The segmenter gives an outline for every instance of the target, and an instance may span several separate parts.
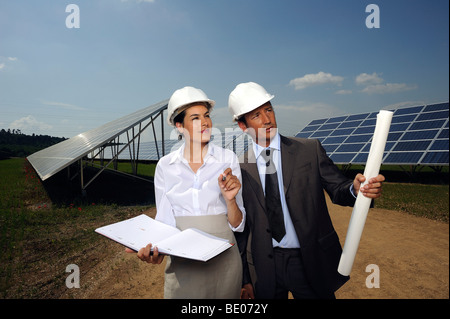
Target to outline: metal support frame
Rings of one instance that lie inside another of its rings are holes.
[[[165,154],[164,139],[164,130],[163,109],[155,117],[151,116],[149,121],[143,128],[142,125],[145,120],[137,124],[121,134],[116,136],[107,143],[101,146],[95,154],[92,150],[91,160],[84,160],[81,157],[79,164],[80,164],[81,190],[83,194],[86,194],[86,189],[112,162],[115,171],[119,173],[141,179],[152,183],[153,181],[137,176],[141,135],[151,124],[152,126],[152,131],[158,156],[158,160],[161,156],[159,150],[154,122],[161,115],[162,155],[163,157]],[[117,171],[117,166],[118,158],[121,153],[127,149],[128,147],[133,174]],[[83,167],[85,163],[90,163],[90,165],[101,168],[86,184],[84,181]],[[104,151],[106,147],[111,147],[112,158],[104,166]],[[127,143],[120,143],[120,136],[126,133],[127,139]],[[93,160],[100,156],[100,161],[101,165],[95,164]],[[137,134],[135,132],[135,126],[139,126]]]

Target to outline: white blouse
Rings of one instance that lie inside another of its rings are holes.
[[[159,160],[156,168],[154,180],[157,211],[155,219],[170,225],[176,226],[175,217],[182,216],[190,216],[213,215],[227,214],[227,208],[225,200],[222,196],[218,182],[219,177],[229,166],[232,170],[232,174],[236,176],[242,184],[241,172],[238,159],[235,153],[230,150],[221,147],[209,142],[207,153],[204,158],[204,164],[194,173],[183,155],[185,143],[178,149],[163,157]],[[236,197],[236,202],[242,213],[243,217],[241,224],[235,228],[230,225],[230,227],[233,231],[242,232],[244,228],[246,214],[243,204],[242,185]]]

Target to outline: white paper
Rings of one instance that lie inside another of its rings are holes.
[[[343,250],[338,268],[338,272],[347,277],[351,271],[362,234],[369,209],[371,203],[371,199],[366,197],[359,191],[352,213]],[[377,116],[376,125],[364,173],[366,180],[361,186],[361,187],[368,183],[369,179],[377,176],[381,165],[387,138],[392,120],[393,112],[381,110]]]
[[[176,228],[155,220],[147,215],[143,214],[136,217],[116,223],[98,228],[94,231],[136,251],[137,251],[151,243],[153,247],[157,245],[159,252],[164,254],[205,261],[224,251],[232,246],[228,240],[216,237],[193,228],[182,231]]]

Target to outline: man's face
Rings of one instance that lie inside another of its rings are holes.
[[[254,141],[261,146],[266,147],[270,144],[271,139],[276,135],[277,131],[277,125],[274,111],[272,106],[270,102],[268,102],[254,110],[244,115],[245,120],[247,125],[242,122],[238,122],[238,124],[242,130],[250,134]]]

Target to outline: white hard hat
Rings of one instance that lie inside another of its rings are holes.
[[[262,86],[256,83],[252,82],[248,82],[246,83],[242,83],[236,86],[236,87],[230,94],[228,104],[229,110],[232,115],[234,120],[238,120],[241,116],[259,107],[274,98],[274,95],[269,94]]]
[[[190,86],[186,86],[186,87],[176,90],[172,95],[168,103],[168,123],[174,126],[173,119],[181,112],[177,112],[181,107],[197,102],[206,102],[210,104],[210,110],[215,106],[215,101],[208,98],[206,94],[200,89],[195,88]]]

